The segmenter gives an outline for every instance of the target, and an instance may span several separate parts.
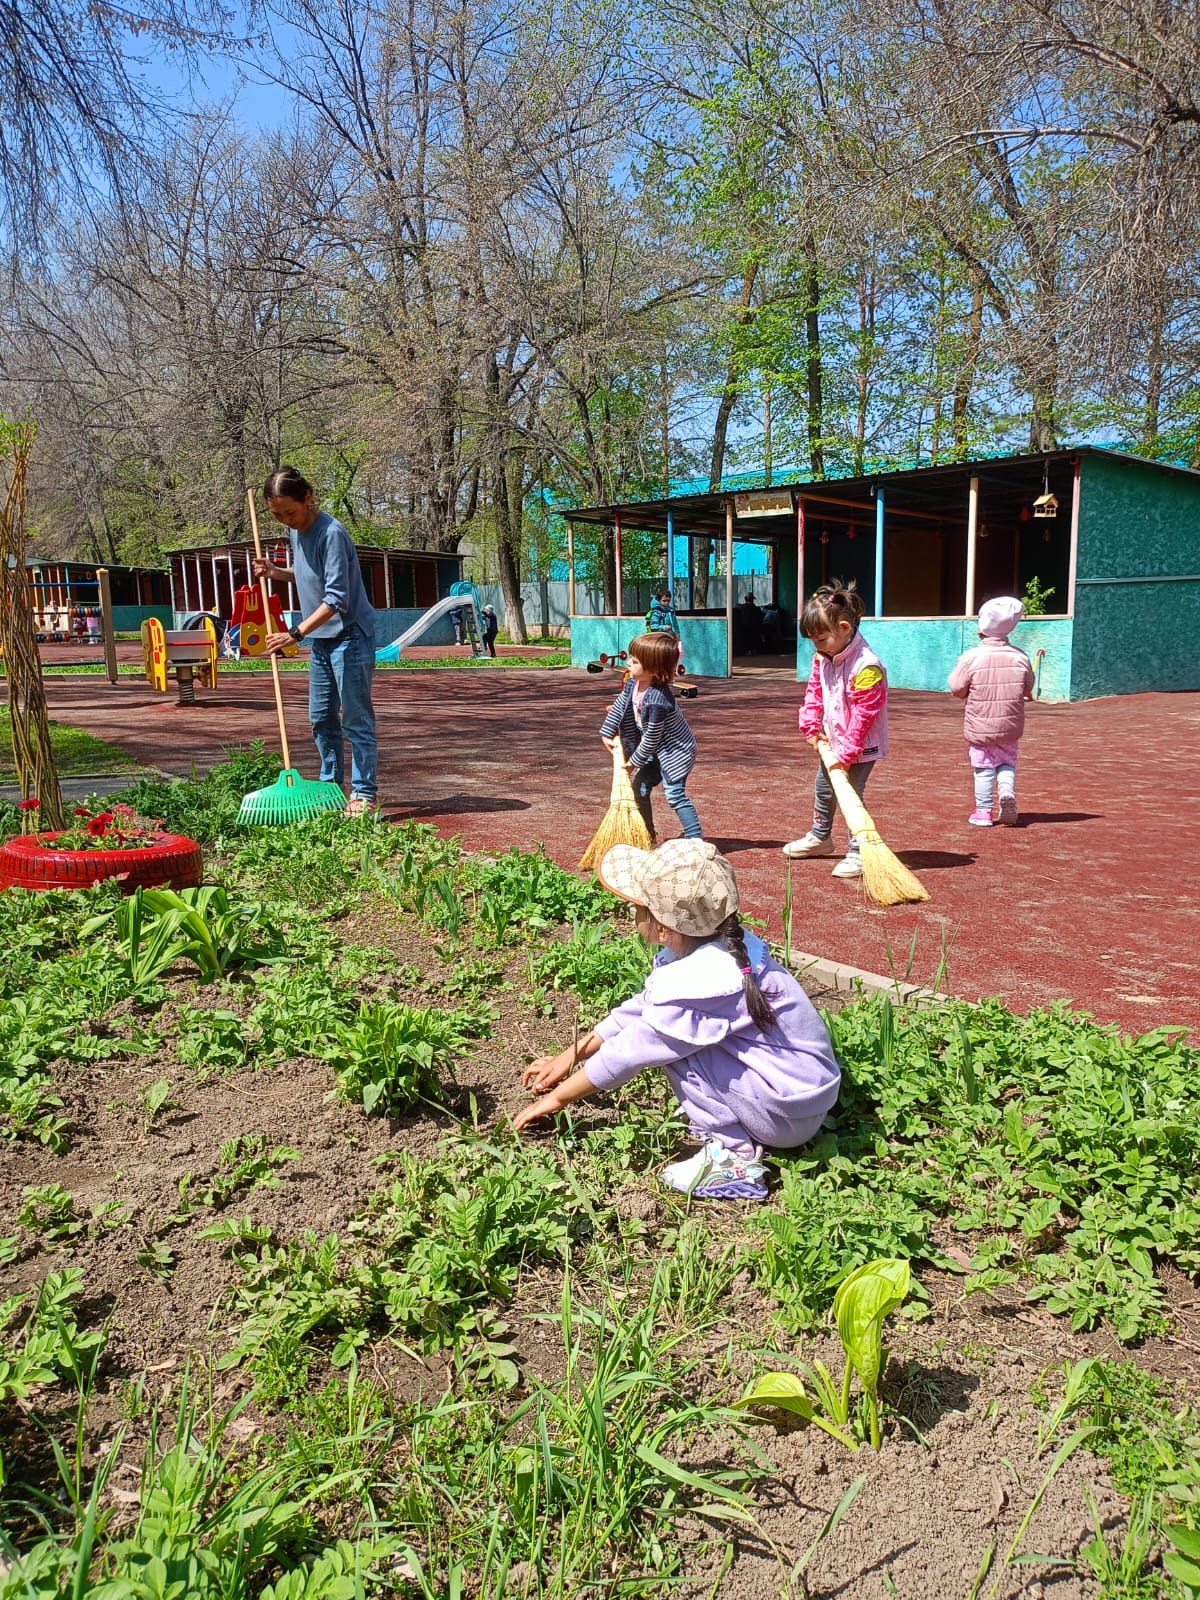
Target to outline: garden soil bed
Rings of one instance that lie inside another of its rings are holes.
[[[72,1126],[70,1150],[60,1156],[26,1145],[6,1149],[0,1181],[0,1235],[17,1234],[23,1187],[57,1182],[73,1192],[81,1213],[112,1200],[132,1209],[130,1224],[50,1250],[34,1241],[4,1273],[9,1290],[25,1288],[59,1265],[80,1267],[94,1310],[110,1320],[89,1444],[97,1450],[128,1411],[128,1395],[139,1381],[151,1399],[175,1387],[187,1363],[221,1357],[230,1346],[220,1306],[237,1273],[218,1246],[198,1239],[204,1214],[164,1236],[175,1258],[169,1277],[158,1278],[135,1261],[143,1237],[178,1208],[180,1180],[214,1173],[225,1140],[252,1134],[300,1153],[280,1169],[278,1184],[236,1196],[226,1215],[249,1215],[286,1237],[339,1230],[387,1178],[375,1161],[390,1151],[431,1153],[472,1110],[487,1125],[525,1103],[518,1076],[525,1061],[570,1036],[573,1002],[564,997],[552,1017],[522,1007],[515,988],[489,996],[500,1012],[491,1037],[474,1048],[447,1089],[449,1109],[388,1121],[332,1100],[329,1069],[303,1058],[276,1068],[202,1077],[170,1055],[54,1071]],[[1073,1336],[1065,1323],[1010,1296],[963,1300],[953,1278],[924,1273],[931,1309],[926,1321],[893,1323],[885,1391],[900,1422],[880,1453],[848,1454],[811,1427],[764,1422],[755,1439],[777,1471],[756,1490],[757,1529],[738,1530],[736,1559],[722,1576],[725,1527],[697,1524],[688,1580],[676,1593],[762,1600],[781,1594],[784,1573],[805,1551],[854,1479],[866,1480],[851,1512],[814,1555],[807,1582],[813,1598],[865,1600],[899,1594],[927,1600],[965,1600],[989,1546],[1007,1550],[1048,1466],[1036,1452],[1037,1418],[1030,1391],[1045,1370],[1088,1353],[1121,1353],[1107,1335]],[[998,1599],[1082,1600],[1098,1591],[1071,1563],[1093,1534],[1083,1490],[1091,1492],[1106,1530],[1122,1528],[1126,1509],[1099,1462],[1079,1451],[1053,1481],[1022,1545],[1067,1565],[1016,1566],[999,1582]],[[828,1339],[791,1340],[773,1324],[767,1302],[742,1273],[717,1331],[696,1340],[703,1391],[732,1399],[764,1364],[754,1350],[773,1347],[838,1362]],[[387,952],[363,991],[428,1003],[455,968],[425,934],[415,934],[383,905],[370,905],[338,924],[343,941]],[[523,1365],[548,1381],[561,1374],[562,1347],[537,1314],[558,1312],[562,1278],[545,1268],[526,1277],[507,1316]],[[445,1391],[452,1379],[450,1357],[423,1357],[384,1341],[364,1354],[364,1366],[400,1406]],[[1136,1359],[1186,1390],[1196,1379],[1195,1289],[1180,1277],[1171,1287],[1180,1333],[1144,1345]],[[668,1252],[682,1213],[648,1174],[635,1177],[612,1200]],[[146,1133],[139,1095],[163,1076],[180,1104]],[[725,1467],[736,1454],[732,1438],[699,1440],[686,1463],[698,1470]],[[208,1002],[184,979],[168,981],[193,1002],[248,1010],[254,984],[229,986]],[[4,1442],[11,1463],[41,1447],[19,1422]],[[710,1216],[718,1236],[740,1237],[744,1209],[735,1206]],[[250,1385],[239,1369],[216,1375],[216,1398],[224,1403]],[[237,1424],[249,1446],[257,1430],[276,1426],[251,1411]],[[130,1425],[124,1460],[131,1463],[145,1437],[145,1420]],[[108,1502],[120,1505],[129,1468],[113,1477]],[[613,1117],[601,1102],[585,1109],[588,1124]],[[509,953],[510,976],[519,980],[528,953]],[[109,1021],[118,1034],[129,1020],[129,1009]]]

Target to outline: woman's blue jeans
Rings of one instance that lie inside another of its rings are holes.
[[[337,642],[312,638],[309,683],[309,713],[314,741],[321,759],[320,779],[344,787],[344,745],[347,738],[351,747],[351,794],[373,802],[377,797],[377,735],[371,692],[375,663],[375,641],[360,628],[350,624]]]

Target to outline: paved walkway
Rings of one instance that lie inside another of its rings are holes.
[[[795,865],[794,944],[805,950],[876,972],[898,970],[928,980],[946,950],[948,990],[974,998],[997,993],[1018,1011],[1062,999],[1133,1031],[1170,1023],[1200,1031],[1200,782],[1192,753],[1200,746],[1200,695],[1145,695],[1066,706],[1031,705],[1019,776],[1022,826],[1015,830],[970,828],[971,788],[958,703],[941,695],[896,690],[891,701],[891,753],[867,796],[883,837],[921,877],[933,896],[927,905],[877,909],[855,885],[832,879],[829,860]],[[573,671],[476,670],[466,672],[380,673],[376,693],[382,753],[382,795],[389,820],[412,816],[461,834],[468,848],[495,849],[543,841],[556,861],[573,866],[603,813],[609,786],[608,758],[595,733],[618,679]],[[700,757],[690,787],[707,831],[734,860],[747,909],[780,934],[784,879],[780,844],[806,830],[815,758],[797,737],[796,718],[802,690],[794,680],[757,676],[701,681],[699,698],[683,704],[699,741]],[[217,760],[223,747],[275,736],[270,678],[230,675],[194,710],[182,711],[135,679],[55,678],[47,684],[52,715],[119,744],[145,763],[181,773]],[[288,673],[283,686],[293,751],[309,776],[315,768],[306,715],[306,677]],[[663,834],[674,831],[662,799],[657,801]]]

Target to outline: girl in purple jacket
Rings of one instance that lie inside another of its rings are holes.
[[[607,888],[636,906],[636,926],[643,939],[663,947],[641,994],[615,1009],[573,1047],[534,1061],[524,1071],[521,1082],[540,1096],[513,1119],[517,1130],[595,1092],[625,1084],[648,1067],[661,1067],[702,1148],[695,1156],[668,1165],[660,1175],[668,1187],[706,1199],[765,1199],[767,1191],[762,1146],[794,1148],[813,1138],[837,1099],[841,1079],[827,1030],[795,977],[773,960],[764,942],[740,927],[738,891],[731,866],[710,841],[672,839],[653,852],[620,845],[604,854],[597,875]]]
[[[973,826],[993,826],[993,807],[998,789],[999,823],[1014,827],[1019,819],[1014,788],[1018,743],[1024,729],[1024,705],[1033,685],[1033,668],[1027,655],[1008,640],[1024,612],[1023,603],[1015,597],[998,597],[986,601],[979,611],[980,644],[962,655],[950,674],[949,687],[954,696],[965,699],[964,733],[974,774],[975,809],[968,819]]]

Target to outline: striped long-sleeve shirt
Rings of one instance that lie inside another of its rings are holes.
[[[630,679],[612,704],[600,730],[601,738],[611,738],[618,733],[627,759],[634,769],[644,767],[657,757],[665,782],[685,782],[695,760],[697,747],[694,737],[670,690],[652,686],[647,689],[640,705],[640,726],[634,710],[634,681]]]

